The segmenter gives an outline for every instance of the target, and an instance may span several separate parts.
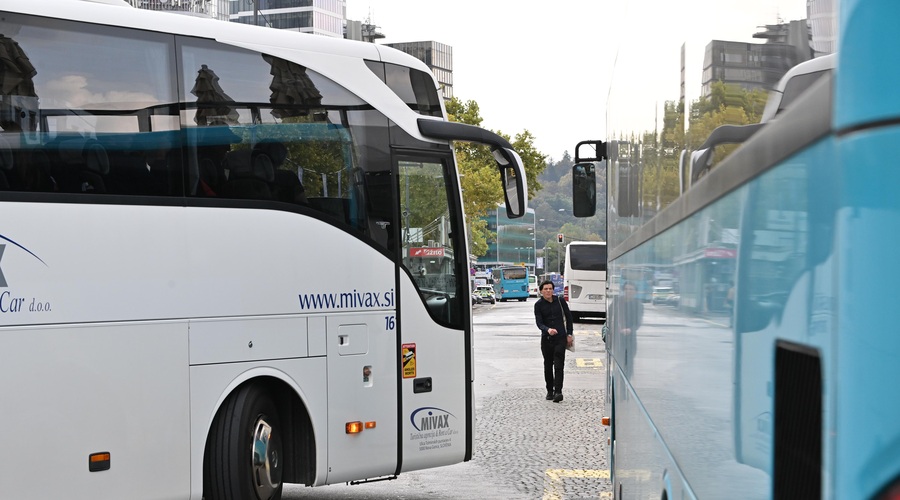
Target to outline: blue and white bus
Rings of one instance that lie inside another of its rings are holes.
[[[493,269],[493,285],[495,292],[496,299],[504,302],[508,300],[514,300],[525,301],[529,296],[528,268],[524,266],[504,266]]]
[[[3,0],[0,7],[0,344],[0,440],[7,452],[0,457],[0,496],[11,498],[121,499],[126,498],[277,500],[285,483],[317,485],[392,478],[403,472],[457,463],[472,458],[474,435],[472,333],[467,246],[459,177],[450,141],[469,140],[491,144],[511,218],[524,215],[526,188],[521,161],[505,139],[484,130],[449,122],[434,78],[425,63],[389,47],[135,8],[120,0]]]
[[[627,268],[649,265],[676,275],[681,301],[675,308],[628,307],[627,292],[619,292],[609,302],[608,379],[612,479],[615,498],[779,499],[784,498],[886,499],[900,496],[900,399],[895,385],[900,378],[900,311],[896,306],[900,267],[895,251],[900,245],[900,168],[896,168],[900,135],[900,66],[895,61],[900,45],[900,5],[894,0],[776,1],[783,24],[760,2],[672,2],[665,16],[655,0],[629,2],[632,19],[621,18],[617,64],[607,102],[606,139],[597,144],[597,156],[609,158],[607,204],[610,275],[621,276]],[[616,153],[622,137],[633,141],[628,158]],[[817,70],[804,62],[833,53]],[[680,150],[692,160],[679,172]],[[749,88],[782,89],[769,96]],[[630,318],[643,310],[641,322]],[[782,74],[791,81],[773,81]]]

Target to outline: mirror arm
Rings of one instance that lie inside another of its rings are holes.
[[[598,162],[608,158],[607,153],[607,143],[600,140],[585,140],[577,143],[575,149],[575,158],[574,163]],[[593,146],[595,153],[594,157],[585,157],[579,155],[579,151],[582,145]]]
[[[491,131],[478,127],[462,123],[423,118],[418,118],[418,127],[421,134],[428,137],[452,141],[460,141],[481,143],[489,145],[495,148],[513,149],[509,141]]]

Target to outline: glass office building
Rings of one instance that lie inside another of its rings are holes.
[[[229,0],[127,0],[133,7],[150,10],[202,14],[221,20],[228,20],[229,4]]]
[[[229,0],[230,5],[229,14],[229,21],[247,24],[257,24],[269,27],[340,38],[344,37],[344,23],[346,7],[346,0],[255,0],[259,5],[259,12],[254,22],[253,0]]]
[[[485,269],[503,265],[513,265],[524,264],[533,274],[535,267],[535,240],[534,236],[535,218],[534,210],[529,208],[523,217],[515,219],[508,219],[504,205],[498,205],[498,207],[486,216],[487,230],[497,235],[495,241],[489,241],[486,254],[478,258],[475,268]]]
[[[452,58],[452,47],[445,44],[433,41],[420,41],[418,42],[410,42],[386,44],[386,45],[402,51],[413,56],[422,61],[429,67],[440,85],[442,96],[446,101],[453,97],[453,80],[452,73],[453,69]]]
[[[812,48],[816,57],[833,53],[837,48],[837,11],[836,0],[807,0],[807,13],[809,21]]]

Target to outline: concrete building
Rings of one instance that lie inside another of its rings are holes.
[[[712,83],[719,81],[737,85],[746,90],[760,89],[771,90],[788,69],[795,65],[812,58],[812,49],[809,42],[809,29],[806,19],[782,24],[765,26],[763,30],[753,35],[754,38],[765,39],[766,43],[754,43],[714,40],[707,45],[704,58],[701,86],[701,96],[710,95]]]

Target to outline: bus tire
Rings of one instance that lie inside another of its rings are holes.
[[[252,383],[242,387],[228,398],[216,415],[209,434],[204,461],[204,500],[276,500],[281,499],[283,454],[281,436],[283,432],[278,412],[270,393],[260,384]]]

